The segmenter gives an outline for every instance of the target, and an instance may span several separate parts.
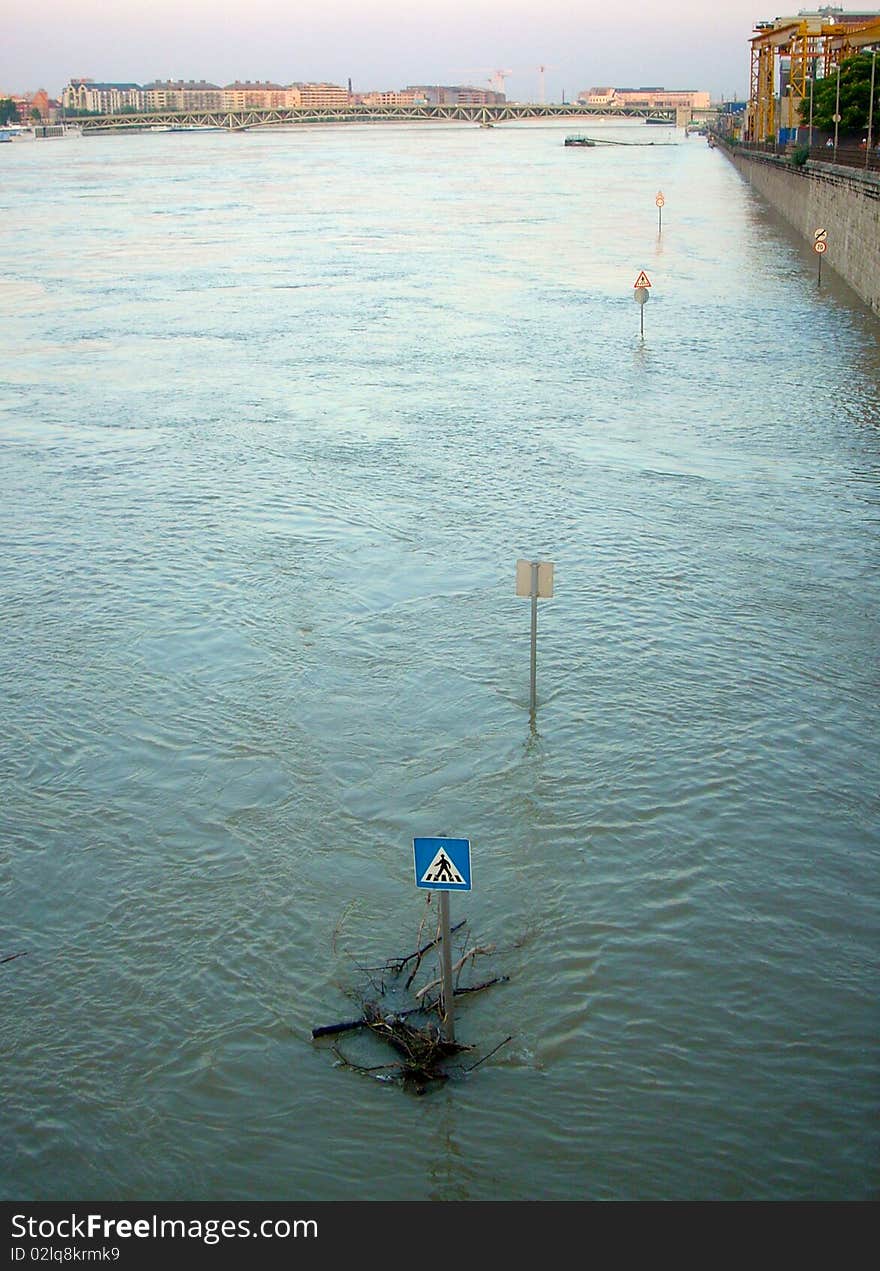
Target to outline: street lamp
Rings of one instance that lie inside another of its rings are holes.
[[[835,113],[833,119],[835,127],[834,136],[833,159],[836,163],[838,143],[838,131],[841,118],[839,111],[840,95],[840,63],[838,60],[836,69],[837,73]]]
[[[866,143],[865,166],[867,168],[872,151],[873,137],[873,110],[876,66],[877,50],[875,49],[872,55],[872,62],[870,82],[867,139]]]

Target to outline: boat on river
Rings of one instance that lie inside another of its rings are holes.
[[[9,124],[0,125],[0,142],[16,142],[25,141],[30,142],[51,139],[67,139],[71,137],[78,137],[82,135],[82,126],[67,124],[52,124],[34,123],[29,125],[21,125]]]
[[[20,125],[10,124],[0,126],[0,143],[27,140],[33,140],[35,135],[32,129]]]
[[[177,133],[182,132],[190,133],[197,132],[217,132],[224,131],[222,127],[208,125],[188,124],[158,124],[150,126],[149,131],[153,132],[166,133],[173,132]]]
[[[564,142],[565,146],[584,147],[591,147],[597,145],[594,140],[584,135],[577,134],[566,136]]]

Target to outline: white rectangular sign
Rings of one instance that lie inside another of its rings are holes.
[[[516,596],[530,597],[532,593],[531,575],[533,562],[521,559],[516,562]],[[539,598],[551,598],[553,594],[553,562],[538,562],[537,594]]]

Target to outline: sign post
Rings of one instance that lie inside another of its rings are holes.
[[[454,1043],[454,991],[452,967],[450,920],[449,909],[449,893],[441,890],[440,897],[441,963],[442,987],[443,1022],[444,1040]]]
[[[644,337],[644,306],[649,298],[649,294],[648,290],[652,285],[645,272],[641,271],[634,285],[634,298],[640,306],[640,334]]]
[[[662,233],[662,210],[665,200],[662,190],[656,194],[655,203],[658,209],[658,233]]]
[[[827,249],[827,230],[824,228],[820,228],[814,231],[814,242],[813,247],[814,251],[818,256],[818,266],[817,287],[821,286],[821,269],[822,257]]]
[[[531,600],[530,690],[529,712],[534,714],[536,707],[536,654],[537,632],[537,602],[539,598],[553,598],[553,562],[530,561],[519,559],[516,565],[516,596],[528,596]]]
[[[441,996],[444,1040],[454,1043],[454,995],[449,908],[449,891],[471,891],[470,840],[444,837],[416,838],[413,842],[415,881],[418,888],[440,891],[441,973]]]

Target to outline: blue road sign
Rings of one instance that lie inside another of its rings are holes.
[[[471,890],[470,842],[466,839],[431,837],[432,838],[413,838],[415,876],[416,884],[419,888],[447,891]]]

